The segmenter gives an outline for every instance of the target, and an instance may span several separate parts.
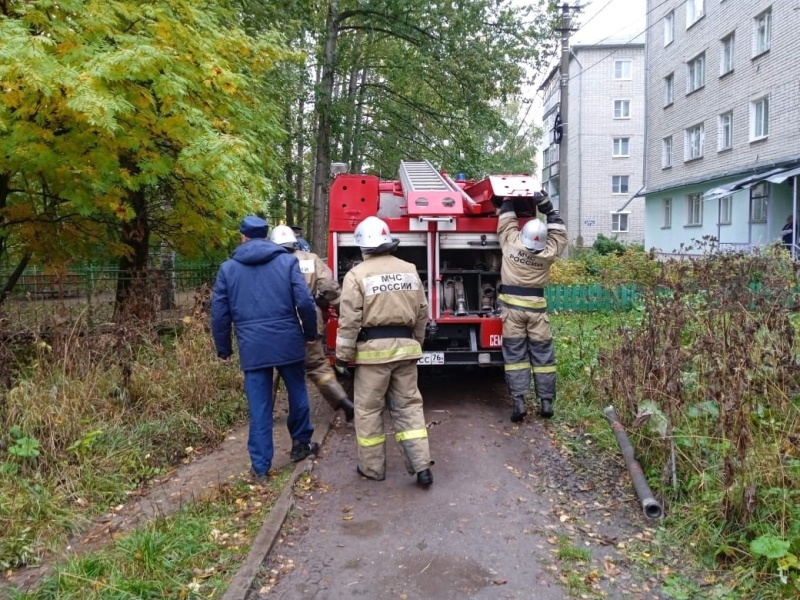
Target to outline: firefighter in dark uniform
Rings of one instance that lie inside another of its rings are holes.
[[[526,400],[530,393],[531,373],[532,369],[535,392],[541,403],[541,417],[552,418],[556,391],[556,366],[551,329],[543,290],[549,283],[551,265],[561,255],[567,244],[567,232],[563,221],[544,192],[535,194],[534,198],[539,213],[545,216],[546,224],[538,218],[532,218],[520,230],[512,198],[505,198],[499,210],[498,233],[502,251],[501,284],[498,297],[503,323],[503,337],[502,346],[506,381],[512,398],[511,422],[520,422],[527,415]]]
[[[350,362],[355,361],[354,395],[359,474],[370,479],[385,480],[386,462],[385,434],[383,414],[387,408],[391,414],[396,438],[402,450],[408,472],[416,475],[418,485],[428,488],[432,483],[430,452],[421,396],[417,383],[417,360],[423,356],[421,347],[428,318],[428,306],[423,286],[415,266],[392,255],[399,243],[391,237],[387,223],[376,217],[367,217],[354,231],[355,243],[360,246],[364,261],[352,268],[345,276],[342,286],[336,347],[336,369],[341,373],[346,373]]]
[[[316,254],[298,249],[297,240],[292,228],[281,225],[274,228],[270,235],[271,241],[287,249],[298,259],[300,270],[317,304],[318,340],[313,344],[306,344],[306,358],[305,362],[306,374],[311,380],[334,411],[342,409],[348,422],[352,421],[354,417],[353,403],[337,380],[335,372],[328,359],[322,346],[321,339],[324,332],[324,323],[320,307],[338,306],[341,290],[339,284],[333,278],[333,274],[327,266]]]

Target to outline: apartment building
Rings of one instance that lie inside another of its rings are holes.
[[[723,248],[744,250],[778,241],[788,215],[797,215],[796,184],[800,159],[800,4],[785,0],[648,0],[647,67],[647,116],[645,212],[645,246],[667,254],[706,236],[715,237]]]
[[[576,45],[571,48],[568,89],[568,115],[561,114],[559,67],[554,68],[539,89],[543,94],[543,112],[542,185],[553,197],[555,206],[559,206],[561,150],[559,124],[567,123],[568,212],[562,214],[566,221],[570,242],[578,246],[590,246],[600,233],[627,243],[640,243],[644,241],[644,206],[641,200],[628,202],[642,187],[644,152],[645,98],[645,47],[641,36],[629,41],[610,41],[589,45]]]

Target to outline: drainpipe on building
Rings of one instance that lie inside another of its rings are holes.
[[[644,48],[644,109],[645,121],[643,129],[643,145],[642,166],[643,170],[642,177],[642,189],[647,189],[647,166],[648,144],[648,117],[649,119],[648,110],[649,66],[649,40],[651,28],[651,11],[646,14],[646,34]],[[647,227],[647,214],[646,205],[643,207],[644,213],[644,230],[642,240],[644,244],[645,238],[644,233],[646,233]]]
[[[793,215],[792,228],[793,226],[792,236],[791,255],[793,261],[797,259],[797,233],[798,224],[797,226],[798,206],[797,204],[798,200],[797,196],[798,176],[795,174],[793,189]]]
[[[584,69],[582,64],[575,53],[571,48],[570,53],[580,68],[579,79],[580,86],[579,90],[578,115],[578,130],[577,134],[578,148],[578,164],[579,170],[578,179],[577,202],[577,209],[578,223],[576,240],[579,246],[583,247],[582,224],[582,176],[583,172],[582,153],[582,120],[583,88],[583,73]]]

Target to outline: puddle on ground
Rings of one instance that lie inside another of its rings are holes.
[[[342,532],[347,535],[364,538],[381,534],[383,527],[381,522],[376,520],[365,520],[363,521],[349,521],[341,524]]]
[[[402,587],[416,591],[424,598],[437,598],[444,599],[469,597],[492,584],[493,578],[491,573],[474,560],[459,556],[423,553],[399,559],[398,576],[384,578],[384,584],[389,588],[397,588],[397,578],[402,581]]]

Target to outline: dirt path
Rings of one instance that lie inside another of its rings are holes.
[[[187,504],[205,498],[213,497],[220,485],[238,477],[246,477],[250,467],[247,446],[248,425],[244,424],[231,431],[221,445],[212,452],[199,456],[187,464],[182,465],[164,477],[153,480],[149,485],[123,505],[102,516],[79,538],[74,540],[66,547],[61,555],[51,557],[39,566],[19,570],[7,579],[7,583],[25,590],[34,586],[51,572],[55,563],[76,555],[95,551],[113,542],[118,536],[139,526],[163,516],[168,516]],[[291,440],[286,426],[287,404],[285,393],[280,393],[276,405],[274,436],[275,452],[273,467],[279,469],[290,464],[289,454],[291,447]],[[309,383],[312,422],[317,431],[325,429],[321,425],[334,419],[334,413]],[[0,583],[0,598],[4,594]]]
[[[389,435],[387,480],[371,482],[356,475],[356,445],[352,428],[332,429],[313,473],[317,487],[297,497],[297,505],[253,589],[259,598],[374,598],[379,599],[534,598],[546,600],[568,597],[657,598],[656,581],[639,576],[623,550],[630,539],[645,544],[652,534],[637,509],[624,474],[616,465],[594,466],[591,478],[579,473],[551,442],[547,430],[558,425],[531,418],[520,427],[508,421],[503,380],[477,375],[429,382],[423,386],[436,482],[429,491],[418,488],[404,470],[399,451]]]

